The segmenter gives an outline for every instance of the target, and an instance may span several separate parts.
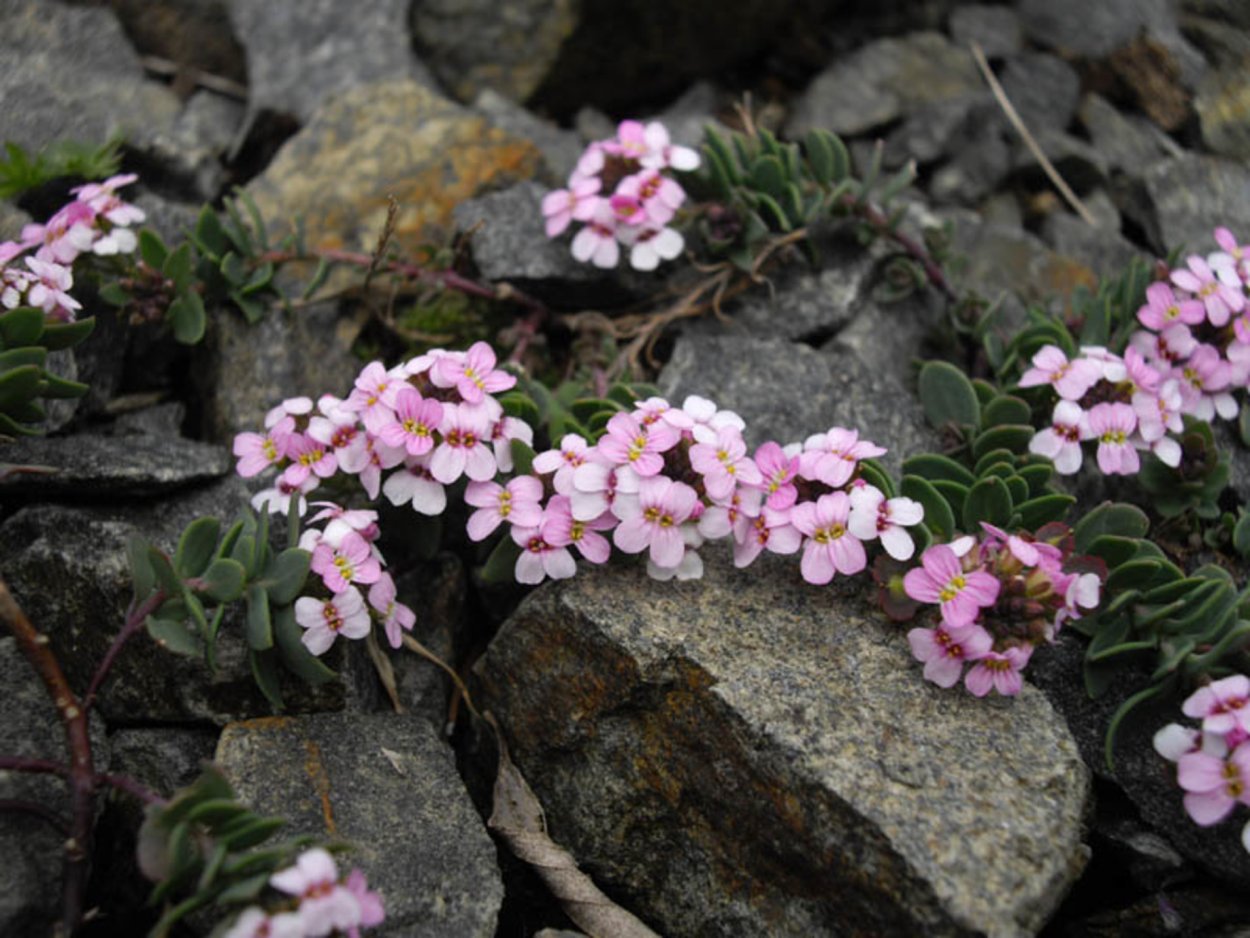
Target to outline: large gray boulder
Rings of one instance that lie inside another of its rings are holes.
[[[819,588],[801,582],[794,558],[777,558],[744,572],[710,551],[702,581],[657,584],[636,565],[592,568],[532,593],[501,631],[478,666],[486,706],[500,718],[514,758],[546,808],[552,834],[611,893],[666,936],[851,934],[1028,935],[1041,928],[1085,863],[1082,823],[1090,777],[1061,718],[1031,686],[1016,699],[980,700],[924,682],[901,629],[871,607],[858,583]]]

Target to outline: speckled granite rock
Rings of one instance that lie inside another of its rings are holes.
[[[262,175],[247,186],[274,236],[291,231],[295,216],[303,216],[308,246],[372,252],[386,220],[388,197],[399,202],[394,241],[401,250],[449,234],[453,207],[485,190],[533,176],[541,156],[533,144],[514,138],[491,125],[486,118],[439,96],[410,79],[394,79],[355,87],[329,100],[298,134],[284,144]]]
[[[551,831],[607,889],[667,935],[1029,935],[1038,931],[1085,863],[1080,829],[1090,778],[1061,719],[1035,689],[990,704],[925,683],[909,653],[904,633],[869,607],[858,585],[817,588],[801,582],[793,558],[774,558],[745,574],[709,555],[704,580],[656,585],[638,566],[585,569],[576,577],[535,591],[503,628],[478,666],[486,705],[500,718],[517,762],[547,810]]]
[[[818,76],[797,100],[786,128],[787,135],[798,138],[815,126],[841,134],[858,134],[888,122],[930,102],[958,97],[980,91],[982,86],[971,57],[940,34],[920,31],[901,38],[880,39],[837,61]]]
[[[33,151],[57,140],[69,139],[99,145],[117,133],[139,148],[171,127],[179,111],[179,101],[167,88],[145,79],[137,56],[126,39],[114,14],[108,9],[75,8],[42,0],[0,0],[0,36],[4,36],[4,54],[0,59],[0,114],[4,115],[3,138]]]
[[[217,746],[216,760],[242,799],[259,812],[288,818],[288,831],[344,840],[354,847],[346,862],[361,867],[386,904],[386,922],[370,932],[380,938],[420,935],[424,938],[493,938],[503,893],[494,847],[457,774],[451,751],[423,720],[390,714],[323,716],[263,719],[227,725]]]
[[[231,0],[228,8],[234,31],[242,38],[247,54],[250,118],[267,111],[291,116],[301,123],[307,122],[327,96],[377,81],[409,77],[433,88],[433,79],[414,54],[406,22],[411,0],[371,0],[367,3],[343,3],[338,0]]]

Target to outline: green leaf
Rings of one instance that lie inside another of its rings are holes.
[[[1122,503],[1105,502],[1092,510],[1074,526],[1073,531],[1077,553],[1085,553],[1094,539],[1102,534],[1110,534],[1132,538],[1142,538],[1149,529],[1149,520],[1144,512],[1134,506]]]
[[[970,487],[952,481],[940,480],[930,480],[933,486],[947,501],[954,514],[957,521],[962,518],[970,489]]]
[[[188,291],[178,295],[170,305],[167,315],[172,325],[175,338],[180,344],[193,345],[202,340],[206,327],[206,315],[202,300],[197,292]]]
[[[978,378],[972,380],[971,383],[976,394],[980,407],[985,407],[997,398],[1001,394],[995,385],[984,379]]]
[[[39,365],[26,365],[13,368],[0,374],[0,411],[10,410],[36,396],[40,388],[43,371]]]
[[[977,427],[980,422],[980,405],[975,391],[966,375],[952,364],[940,361],[932,361],[924,364],[919,376],[919,394],[927,419],[933,427],[940,429],[949,424]]]
[[[764,193],[778,200],[782,198],[786,183],[785,172],[780,160],[776,156],[766,155],[757,159],[751,167],[751,185],[760,192]]]
[[[94,316],[67,323],[47,323],[39,341],[42,346],[51,352],[77,346],[91,334],[95,325]]]
[[[914,475],[931,481],[940,480],[949,480],[970,487],[976,482],[976,476],[960,463],[940,454],[925,453],[908,458],[903,462],[902,470],[905,475]]]
[[[168,256],[168,250],[160,236],[150,228],[142,228],[138,235],[138,249],[141,260],[154,272],[163,272],[164,265]]]
[[[233,286],[241,286],[247,278],[247,273],[242,259],[235,252],[227,252],[222,258],[220,266],[221,273],[225,280]]]
[[[247,612],[246,621],[246,635],[249,646],[255,651],[263,651],[272,647],[274,642],[272,623],[270,615],[269,597],[264,585],[253,584],[248,587],[246,595]]]
[[[71,399],[80,397],[87,393],[90,389],[89,385],[82,383],[65,379],[45,372],[44,385],[40,393],[40,397],[46,400],[53,399]]]
[[[254,325],[262,319],[268,307],[266,303],[255,298],[245,296],[237,291],[230,294],[230,299],[240,310],[248,323]]]
[[[830,141],[831,134],[825,131],[813,129],[806,136],[804,141],[807,160],[813,177],[818,184],[826,186],[833,182],[835,166],[833,147]]]
[[[282,661],[285,667],[306,683],[315,686],[335,679],[338,675],[308,650],[301,640],[304,632],[295,619],[293,607],[287,605],[274,610],[272,619],[275,641]]]
[[[1250,514],[1242,510],[1233,530],[1232,537],[1232,543],[1235,550],[1244,558],[1250,557]],[[1244,412],[1250,412],[1250,408],[1247,408]]]
[[[316,293],[327,280],[331,269],[331,265],[325,257],[320,257],[316,270],[305,286],[301,294],[302,300],[308,300]]]
[[[150,547],[147,541],[137,534],[132,533],[127,539],[126,549],[136,601],[141,601],[149,596],[156,587],[156,576],[148,554]]]
[[[775,226],[783,232],[788,232],[794,227],[791,220],[773,197],[763,192],[756,193],[761,208],[771,215]]]
[[[1076,501],[1074,497],[1066,494],[1054,493],[1030,499],[1016,504],[1016,509],[1020,515],[1022,527],[1030,531],[1035,531],[1047,523],[1061,520],[1066,517],[1069,511]]]
[[[229,821],[252,813],[249,808],[233,798],[210,798],[196,803],[186,814],[186,820],[190,823],[203,824],[214,830]]]
[[[17,307],[0,315],[0,348],[15,348],[35,345],[44,331],[46,316],[41,309],[30,307]]]
[[[978,459],[984,454],[997,449],[1005,449],[1017,455],[1027,452],[1029,443],[1037,433],[1032,427],[1025,425],[999,425],[983,432],[975,438],[973,445],[973,456]]]
[[[161,270],[167,280],[172,281],[176,292],[183,294],[191,284],[193,263],[190,243],[184,242],[178,248],[168,255]]]
[[[200,639],[191,632],[184,621],[154,616],[149,616],[145,623],[148,633],[161,647],[178,654],[196,657],[202,654],[203,647]]]
[[[1137,539],[1120,537],[1115,535],[1100,535],[1090,543],[1085,553],[1102,558],[1111,570],[1135,558],[1139,542]]]
[[[1134,560],[1120,565],[1110,572],[1106,584],[1107,592],[1116,592],[1129,588],[1146,588],[1151,584],[1159,570],[1158,561],[1150,560]]]
[[[182,579],[197,577],[204,572],[214,555],[220,530],[220,523],[215,517],[201,517],[192,522],[183,532],[180,538],[174,559],[174,567]]]
[[[859,477],[875,487],[885,495],[887,499],[895,496],[895,488],[892,478],[877,459],[867,458],[860,461],[857,466],[857,473]]]
[[[1105,739],[1104,750],[1107,769],[1114,772],[1114,746],[1115,736],[1120,725],[1130,712],[1142,703],[1161,695],[1170,689],[1173,682],[1164,681],[1136,693],[1123,702],[1113,715],[1109,723]]]
[[[282,818],[272,817],[253,817],[246,826],[242,826],[223,836],[222,840],[233,852],[242,851],[265,841],[284,826],[285,822]],[[258,876],[240,881],[222,892],[219,897],[219,902],[229,901],[227,894],[239,901],[247,901],[254,897],[267,882],[269,874],[259,874]],[[260,881],[254,888],[249,884]]]
[[[1003,425],[1032,425],[1032,414],[1031,409],[1027,402],[1018,397],[1006,394],[997,396],[986,405],[983,411],[982,418],[983,425],[988,428]]]
[[[1031,495],[1035,497],[1042,495],[1054,474],[1053,464],[1047,460],[1045,463],[1022,466],[1017,468],[1017,473],[1028,483]]]
[[[515,582],[515,565],[521,554],[521,549],[511,538],[504,536],[498,543],[489,556],[482,568],[480,576],[484,583],[508,583]]]
[[[47,351],[41,347],[33,345],[9,349],[0,353],[0,374],[19,368],[27,366],[34,366],[42,368],[46,365]]]
[[[273,558],[264,572],[264,580],[270,599],[277,604],[285,605],[293,602],[303,588],[309,571],[311,555],[308,551],[297,548],[288,548]]]
[[[182,580],[175,571],[167,555],[153,546],[149,546],[148,557],[157,580],[161,587],[169,597],[181,597],[183,586]]]
[[[263,291],[271,284],[275,271],[275,266],[270,262],[266,262],[255,269],[241,291],[243,295],[251,295]]]
[[[937,536],[946,542],[951,540],[956,528],[956,519],[946,498],[927,480],[917,475],[905,475],[901,481],[900,488],[901,494],[920,503],[924,509],[924,525]]]
[[[974,533],[980,530],[979,523],[983,521],[1002,528],[1008,525],[1011,519],[1013,505],[1010,493],[1004,481],[1000,478],[992,476],[980,480],[970,489],[965,503],[963,515],[965,530]]]
[[[241,597],[246,579],[246,571],[238,561],[228,558],[219,558],[213,559],[201,578],[202,591],[212,599],[219,603],[233,602]]]
[[[1012,498],[1013,504],[1018,511],[1019,506],[1029,499],[1029,492],[1027,483],[1020,477],[1014,473],[1003,478],[1006,483]]]
[[[1242,407],[1239,413],[1238,420],[1239,436],[1241,441],[1244,446],[1250,447],[1250,408],[1246,407]]]
[[[249,650],[249,662],[255,682],[271,705],[276,710],[283,710],[284,703],[279,683],[275,654],[272,650],[261,652],[254,650]]]
[[[195,227],[193,237],[198,247],[211,258],[220,258],[228,247],[227,237],[217,214],[209,205],[205,204],[200,213]]]
[[[511,439],[510,448],[513,464],[513,473],[517,475],[527,475],[532,474],[532,465],[536,454],[531,446],[522,439]]]

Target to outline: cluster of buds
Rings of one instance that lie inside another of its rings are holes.
[[[334,859],[323,848],[314,848],[301,853],[294,866],[275,873],[269,878],[269,885],[289,899],[279,908],[266,910],[258,906],[247,907],[235,920],[222,938],[321,938],[332,935],[359,938],[362,929],[383,923],[385,915],[381,898],[368,888],[365,876],[359,869],[354,870],[341,882]]]
[[[1135,474],[1140,468],[1139,450],[1149,450],[1168,466],[1179,466],[1183,450],[1174,435],[1183,431],[1183,415],[1205,421],[1236,418],[1239,408],[1232,392],[1250,385],[1250,248],[1239,245],[1228,229],[1218,228],[1214,236],[1221,249],[1205,258],[1190,255],[1184,268],[1161,271],[1162,277],[1147,289],[1146,302],[1136,314],[1143,328],[1132,335],[1123,358],[1098,347],[1087,347],[1071,362],[1057,346],[1046,346],[1034,356],[1033,367],[1021,377],[1020,387],[1051,385],[1060,399],[1053,410],[1052,424],[1034,437],[1029,449],[1052,459],[1061,475],[1076,473],[1082,462],[1081,442],[1096,439],[1098,465],[1104,474]]]
[[[617,267],[621,246],[628,247],[630,264],[637,270],[654,270],[662,260],[677,258],[684,246],[684,238],[669,225],[687,197],[678,182],[666,174],[668,170],[691,171],[701,163],[698,154],[690,148],[671,144],[667,129],[659,122],[644,124],[633,120],[621,121],[615,137],[590,143],[568,180],[568,188],[549,192],[541,202],[548,238],[562,234],[574,220],[584,225],[573,238],[571,250],[576,259],[605,269]]]
[[[1173,722],[1155,734],[1153,744],[1158,754],[1177,764],[1177,782],[1184,792],[1183,802],[1186,812],[1200,827],[1212,826],[1226,819],[1238,804],[1250,805],[1250,678],[1239,674],[1217,680],[1200,688],[1182,703],[1184,716],[1202,721],[1200,730]],[[1250,822],[1242,830],[1242,844],[1250,852],[1250,826]]]
[[[45,223],[25,225],[19,240],[0,243],[0,306],[9,309],[25,306],[40,308],[50,320],[70,322],[82,305],[68,293],[73,287],[72,265],[81,254],[104,256],[134,252],[138,239],[129,226],[142,222],[145,216],[142,210],[121,200],[116,190],[136,180],[138,176],[127,174],[72,189],[75,199],[60,209]],[[24,268],[13,263],[19,258],[24,261]]]
[[[1099,573],[1074,570],[1072,536],[1064,525],[1047,525],[1034,536],[1012,535],[982,522],[984,531],[979,544],[971,535],[928,548],[921,557],[921,566],[909,571],[903,579],[905,594],[916,602],[939,605],[940,621],[937,626],[913,628],[907,635],[915,658],[925,664],[924,677],[946,689],[963,679],[967,690],[979,698],[993,690],[1008,697],[1021,692],[1021,673],[1038,645],[1053,641],[1064,622],[1098,606],[1102,582]]]

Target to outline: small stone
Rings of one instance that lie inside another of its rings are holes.
[[[473,110],[485,115],[493,125],[511,136],[531,142],[542,152],[552,183],[563,186],[584,149],[577,133],[562,128],[540,117],[490,88],[482,90],[473,102]]]
[[[186,417],[186,408],[181,402],[171,401],[118,415],[110,429],[111,436],[153,436],[178,437]]]
[[[967,125],[970,113],[986,102],[986,95],[977,93],[945,100],[931,102],[920,107],[911,115],[886,139],[886,158],[899,166],[908,157],[924,165],[958,150],[963,142],[962,132]]]
[[[709,124],[720,125],[715,115],[721,96],[717,88],[706,80],[695,83],[682,95],[652,119],[661,121],[668,130],[673,143],[690,147],[697,150],[704,138],[705,127]]]
[[[25,437],[0,449],[0,461],[11,464],[52,468],[55,472],[17,473],[0,480],[0,502],[31,498],[88,497],[99,499],[148,497],[168,493],[221,478],[231,471],[233,461],[224,448],[177,437],[116,437],[91,434],[81,434],[64,437]]]
[[[232,724],[224,728],[215,759],[238,793],[256,812],[287,818],[286,834],[305,834],[347,842],[353,849],[340,860],[341,870],[359,866],[385,903],[386,923],[370,932],[382,938],[420,934],[432,938],[493,938],[504,893],[493,845],[456,772],[453,754],[424,721],[391,714],[323,715],[296,718],[278,717]]]
[[[179,111],[179,101],[167,88],[146,80],[137,56],[123,34],[115,15],[110,9],[73,7],[44,0],[5,0],[0,5],[0,35],[4,36],[5,53],[0,65],[0,112],[5,115],[4,139],[34,153],[54,141],[67,140],[98,146],[118,135],[140,151],[172,127]]]
[[[1117,226],[1101,225],[1094,227],[1067,210],[1059,210],[1048,215],[1043,223],[1042,237],[1056,253],[1072,258],[1079,258],[1101,279],[1112,278],[1121,274],[1134,257],[1150,260],[1149,255],[1139,249],[1120,234]]]
[[[121,22],[129,39],[141,54],[159,57],[182,67],[246,85],[248,78],[245,54],[232,29],[228,12],[229,0],[111,0],[110,4]]]
[[[1033,134],[1038,147],[1069,186],[1077,192],[1084,192],[1106,183],[1109,170],[1101,153],[1087,142],[1068,133],[1050,128],[1042,128]],[[1034,150],[1021,142],[1016,145],[1014,167],[1026,185],[1035,188],[1054,188]]]
[[[1015,141],[1014,133],[1004,123],[995,104],[988,102],[974,105],[950,140],[957,148],[950,161],[935,171],[929,185],[929,193],[935,201],[963,205],[975,205],[998,188],[1010,172]]]
[[[1175,31],[1175,15],[1169,0],[1102,0],[1093,4],[1080,0],[1020,0],[1017,7],[1026,35],[1035,42],[1063,53],[1090,58],[1100,58],[1129,43],[1145,30]]]
[[[226,96],[202,90],[188,98],[167,136],[158,137],[152,144],[152,153],[165,171],[197,198],[208,201],[215,199],[221,192],[226,176],[223,160],[236,138],[245,116],[244,105]]]
[[[1023,35],[1019,15],[1011,7],[976,5],[957,6],[951,14],[948,26],[953,42],[957,45],[965,48],[972,42],[978,43],[988,58],[998,58],[1010,56],[1020,51]]]
[[[1035,134],[1043,129],[1064,130],[1071,122],[1078,104],[1080,88],[1080,78],[1073,67],[1058,57],[1044,53],[1026,52],[1010,58],[999,80],[1004,92],[1027,127]]]
[[[1203,141],[1213,152],[1233,158],[1243,158],[1250,150],[1250,63],[1250,37],[1240,36],[1241,54],[1237,63],[1222,66],[1209,72],[1199,87],[1194,103],[1201,125]]]
[[[409,0],[374,0],[364,5],[344,4],[335,0],[232,0],[228,7],[235,32],[244,39],[247,55],[249,121],[265,111],[290,116],[306,124],[327,97],[380,81],[407,78],[434,88],[433,79],[414,55],[405,22],[410,4]]]
[[[1184,245],[1187,250],[1203,253],[1213,249],[1212,233],[1215,227],[1224,226],[1235,232],[1250,232],[1250,167],[1243,162],[1195,154],[1187,154],[1181,158],[1160,161],[1149,167],[1143,175],[1144,202],[1122,208],[1125,214],[1135,218],[1146,231],[1154,248],[1163,256],[1171,248]]]
[[[897,39],[878,39],[840,60],[818,75],[801,95],[786,126],[786,135],[797,139],[813,128],[823,128],[839,134],[853,135],[869,131],[932,102],[953,99],[984,89],[971,57],[938,33],[920,32]]]
[[[1063,722],[1038,691],[1028,686],[1017,699],[986,701],[925,683],[900,628],[871,607],[861,582],[817,588],[800,580],[795,557],[764,556],[748,571],[735,570],[721,552],[708,548],[703,580],[656,584],[639,565],[583,568],[576,578],[545,585],[531,594],[497,636],[478,666],[486,705],[501,719],[513,757],[546,809],[552,832],[616,898],[667,935],[965,934],[1030,935],[1039,931],[1083,866],[1088,852],[1080,841],[1090,777]]]
[[[1179,155],[1181,151],[1177,145],[1153,123],[1139,116],[1122,113],[1101,96],[1089,94],[1082,99],[1079,113],[1081,122],[1095,147],[1110,168],[1137,177],[1150,165],[1167,155]]]

